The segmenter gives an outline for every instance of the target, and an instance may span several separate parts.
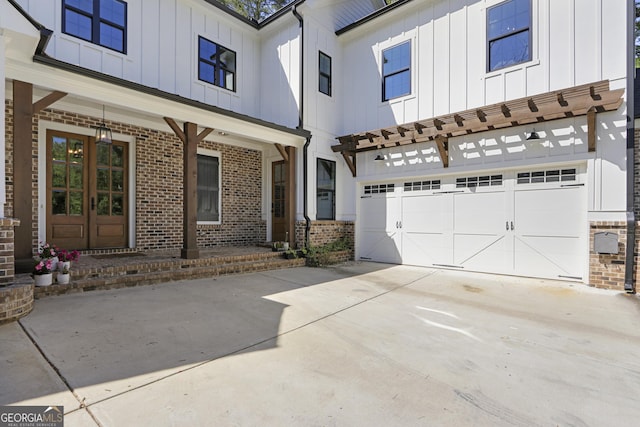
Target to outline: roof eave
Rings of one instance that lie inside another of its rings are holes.
[[[337,30],[335,33],[338,36],[350,31],[365,24],[402,6],[412,1],[413,0],[398,0],[362,18],[357,21],[342,28]]]

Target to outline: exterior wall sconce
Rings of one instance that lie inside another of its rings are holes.
[[[536,140],[540,139],[539,135],[537,133],[534,129],[526,139],[527,140]]]
[[[374,160],[377,161],[383,161],[385,160],[384,156],[383,156],[380,154],[378,154],[375,158]]]
[[[112,144],[112,132],[110,128],[108,128],[104,122],[105,118],[105,108],[103,104],[103,120],[101,124],[96,128],[96,132],[95,141],[97,143]]]

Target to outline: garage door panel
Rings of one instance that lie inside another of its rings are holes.
[[[487,233],[494,233],[505,228],[505,192],[493,192],[489,193],[476,193],[454,194],[454,233],[480,234]]]
[[[579,187],[546,189],[526,191],[516,191],[515,196],[515,222],[518,234],[524,234],[554,236],[581,236],[584,225],[585,208],[583,201],[583,188]]]
[[[423,266],[431,266],[435,264],[452,264],[452,253],[450,237],[442,233],[410,233],[404,232],[402,239],[402,258],[404,264]]]
[[[360,239],[360,258],[379,262],[392,263],[401,263],[402,259],[398,250],[396,243],[396,233],[388,233],[384,231],[368,231],[370,232],[363,233]]]
[[[506,240],[504,235],[461,234],[456,233],[454,236],[454,265],[475,270],[491,272],[503,272],[505,268],[506,246]]]
[[[430,233],[442,233],[447,227],[448,218],[450,218],[451,212],[451,199],[438,195],[428,195],[415,197],[404,197],[402,200],[402,226],[405,232]]]
[[[519,274],[538,277],[555,278],[581,278],[582,274],[581,269],[583,255],[583,239],[578,237],[570,238],[539,236],[522,236],[515,239],[514,255],[514,263],[515,271]]]
[[[394,204],[397,204],[397,199],[393,197],[386,198],[384,197],[379,197],[375,198],[366,198],[361,200],[362,211],[363,213],[359,219],[363,230],[388,230],[395,229],[395,222],[398,221],[397,216],[398,214],[394,208]]]

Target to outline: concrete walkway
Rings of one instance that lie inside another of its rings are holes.
[[[34,311],[19,322],[0,326],[0,405],[65,405],[65,426],[432,426],[620,426],[637,425],[640,412],[640,297],[600,290],[578,284],[369,263],[356,263],[345,266],[322,269],[302,268],[46,298],[37,302]]]

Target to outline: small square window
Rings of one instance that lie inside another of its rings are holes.
[[[202,37],[198,37],[199,52],[198,79],[207,82],[219,87],[233,91],[236,91],[236,53],[233,51]]]

